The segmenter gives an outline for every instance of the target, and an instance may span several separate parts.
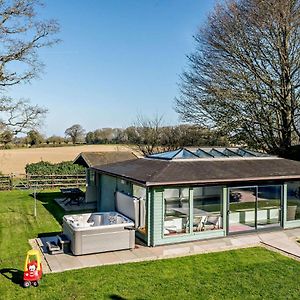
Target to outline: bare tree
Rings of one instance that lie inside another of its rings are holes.
[[[46,114],[47,110],[37,105],[31,105],[28,101],[24,100],[15,101],[11,98],[7,97],[2,97],[0,100],[0,110],[1,114],[0,123],[3,128],[11,130],[14,134],[18,134],[26,129],[33,129],[40,125],[42,121],[42,117]]]
[[[137,146],[139,151],[145,155],[154,153],[159,150],[161,134],[162,133],[161,128],[163,120],[163,116],[156,116],[152,119],[142,116],[138,116],[136,122],[135,120],[134,126],[128,127],[125,132],[127,136],[129,142]]]
[[[208,146],[229,146],[228,140],[224,137],[217,131],[206,128],[197,125],[181,124],[183,125],[171,126],[166,126],[161,128],[162,134],[161,132],[160,145],[162,146],[162,150],[168,151],[177,149],[182,147],[195,146],[193,147]]]
[[[41,48],[51,46],[59,41],[51,37],[57,33],[59,28],[57,22],[53,20],[40,20],[37,15],[37,7],[41,5],[39,0],[16,0],[12,1],[6,0],[1,0],[0,4],[0,86],[0,115],[0,123],[5,127],[10,129],[15,133],[21,132],[24,128],[30,129],[38,124],[43,116],[46,112],[46,110],[35,105],[30,105],[28,101],[20,100],[17,101],[11,98],[3,96],[4,89],[18,84],[28,82],[37,77],[42,69],[43,65],[38,58],[38,50]]]
[[[74,144],[79,141],[79,140],[83,138],[85,131],[80,124],[75,124],[65,130],[65,134],[66,136],[71,138],[73,144]]]
[[[38,59],[37,52],[38,49],[46,46],[51,46],[59,41],[50,37],[57,32],[59,28],[57,23],[53,20],[45,21],[39,20],[36,13],[36,9],[40,2],[36,0],[19,0],[11,1],[0,1],[0,40],[1,44],[0,57],[0,87],[10,86],[24,82],[28,82],[37,76],[42,66]]]
[[[209,17],[205,26],[195,35],[196,47],[195,52],[188,56],[189,68],[181,75],[181,95],[176,101],[176,110],[181,116],[183,120],[219,129],[241,143],[245,143],[254,148],[260,148],[272,153],[282,154],[291,144],[299,142],[300,130],[300,0],[229,0],[216,6],[214,11]]]

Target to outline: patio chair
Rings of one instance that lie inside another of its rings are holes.
[[[204,225],[206,221],[207,217],[208,216],[195,216],[193,222],[193,231],[202,231],[204,229]]]
[[[203,226],[203,230],[204,230],[211,229],[209,230],[219,229],[220,227],[220,215],[211,215],[207,216],[207,217]]]
[[[78,206],[82,204],[83,202],[84,204],[85,198],[85,192],[81,191],[78,193],[77,202],[77,204]]]
[[[193,229],[194,233],[196,231],[203,231],[205,222],[206,222],[206,218],[208,217],[205,216],[194,216],[193,223]],[[186,232],[189,232],[189,218],[187,218],[186,225]]]

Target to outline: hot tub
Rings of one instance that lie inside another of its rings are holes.
[[[132,249],[135,245],[135,233],[134,222],[125,216],[117,212],[101,212],[97,213],[93,213],[70,215],[63,216],[63,233],[71,240],[71,250],[74,255],[79,255],[126,249]]]

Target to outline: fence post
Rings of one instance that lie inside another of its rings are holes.
[[[13,188],[13,176],[12,173],[9,177],[9,180],[10,190],[14,189]]]

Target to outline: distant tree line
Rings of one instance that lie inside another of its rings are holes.
[[[30,130],[25,137],[16,137],[11,131],[6,131],[0,135],[0,142],[5,148],[16,147],[36,147],[57,146],[71,144],[128,144],[136,146],[139,151],[144,154],[149,154],[158,151],[176,149],[185,146],[225,146],[229,145],[228,140],[222,133],[217,131],[195,125],[191,125],[163,126],[160,119],[140,119],[134,125],[124,129],[120,128],[103,128],[85,133],[81,125],[76,124],[66,129],[64,137],[55,135],[46,137],[37,130]]]
[[[227,137],[222,134],[221,132],[196,125],[183,124],[175,126],[163,126],[162,117],[157,117],[153,119],[149,119],[144,117],[138,117],[134,126],[129,127],[124,130],[124,133],[128,143],[132,144],[137,146],[140,152],[144,154],[151,154],[155,152],[172,150],[186,146],[228,146],[229,144]]]
[[[186,146],[228,146],[229,144],[227,137],[220,132],[195,125],[186,125],[188,124],[173,126],[162,126],[162,118],[149,119],[143,118],[139,118],[134,125],[126,128],[127,129],[113,128],[102,128],[86,134],[85,140],[87,144],[128,144],[135,145],[142,154],[149,154],[160,151],[171,150]]]
[[[126,143],[128,140],[126,136],[126,129],[114,128],[103,128],[99,129],[94,130],[96,131],[91,131],[86,134],[85,138],[85,142],[88,144],[113,144]]]

